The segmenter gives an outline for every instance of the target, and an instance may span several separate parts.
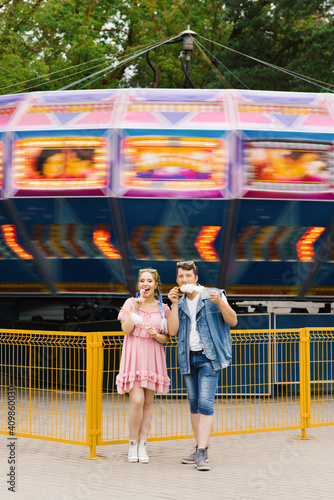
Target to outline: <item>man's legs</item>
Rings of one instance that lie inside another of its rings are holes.
[[[199,368],[198,377],[198,405],[197,438],[198,448],[195,455],[195,466],[200,471],[206,471],[210,470],[210,467],[207,463],[207,448],[213,425],[214,402],[219,374],[219,372],[214,371],[211,361],[202,353],[202,357],[200,359],[198,364]]]
[[[191,413],[191,419],[192,427],[196,442],[199,448],[205,448],[207,447],[212,430],[213,426],[213,415],[206,415],[199,413]]]
[[[198,448],[198,425],[199,421],[198,406],[198,371],[196,361],[197,353],[190,353],[190,358],[191,370],[190,374],[184,375],[183,377],[187,390],[188,400],[190,408],[192,429],[195,437],[196,445],[196,452]],[[195,451],[191,455],[184,458],[180,461],[185,464],[195,464]]]
[[[191,414],[191,421],[194,434],[197,445],[196,449],[205,449],[205,458],[207,461],[207,452],[206,450],[213,427],[213,408],[219,373],[214,371],[211,363],[202,352],[190,354],[191,374],[183,376],[187,388]],[[195,463],[194,454],[182,460],[183,463]]]
[[[191,413],[191,422],[193,431],[195,438],[196,443],[198,446],[198,434],[199,420],[200,414],[198,413]]]
[[[198,426],[196,442],[197,442],[198,448],[206,449],[208,445],[213,426],[213,415],[208,415],[200,414],[201,413],[197,414],[199,416],[198,421]]]
[[[198,407],[197,438],[198,448],[206,448],[212,431],[213,425],[214,403],[219,375],[219,371],[214,371],[212,365],[211,361],[206,358],[203,353],[199,364],[198,379]]]

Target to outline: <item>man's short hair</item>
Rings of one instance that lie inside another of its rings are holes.
[[[198,274],[198,269],[194,262],[195,261],[180,261],[179,263],[178,261],[176,265],[177,269],[177,275],[178,273],[178,269],[181,268],[181,269],[189,271],[189,270],[193,270],[196,277]]]

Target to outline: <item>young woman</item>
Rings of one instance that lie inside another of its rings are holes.
[[[118,393],[122,394],[126,392],[130,392],[129,413],[129,443],[128,461],[146,463],[150,462],[146,450],[146,445],[152,418],[152,410],[155,392],[167,394],[169,390],[170,382],[168,375],[163,344],[169,341],[167,330],[167,321],[170,311],[169,307],[162,302],[162,297],[159,290],[160,280],[158,273],[154,268],[140,269],[137,286],[138,292],[135,298],[128,298],[122,308],[118,317],[121,321],[123,331],[125,335],[123,345],[119,373],[116,379]]]

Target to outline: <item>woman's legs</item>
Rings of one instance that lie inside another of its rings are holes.
[[[141,425],[143,413],[144,397],[144,389],[140,387],[133,387],[130,393],[129,410],[129,438],[133,441],[138,439],[139,431]]]
[[[152,417],[152,411],[155,391],[139,387],[134,387],[130,393],[129,416],[129,436],[130,440],[146,441],[149,433]]]
[[[139,442],[143,441],[147,441],[150,429],[152,419],[153,405],[155,391],[147,389],[144,389],[144,404],[143,409],[142,420],[139,432]]]

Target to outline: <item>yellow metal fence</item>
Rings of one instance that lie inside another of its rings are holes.
[[[119,366],[123,335],[119,332],[95,332],[91,333],[8,330],[0,330],[0,364],[1,370],[0,393],[1,414],[0,433],[58,441],[89,446],[91,459],[96,457],[96,446],[128,441],[128,412],[129,396],[117,394],[115,381]],[[322,425],[332,425],[334,421],[333,397],[334,357],[334,329],[304,329],[291,330],[266,330],[232,331],[233,359],[231,365],[221,372],[215,403],[214,435],[292,429],[301,429],[301,436],[306,438],[306,428]],[[169,395],[156,395],[150,436],[150,440],[159,440],[191,437],[192,433],[186,392],[177,364],[177,340],[173,339],[166,345],[166,358],[171,384]]]

